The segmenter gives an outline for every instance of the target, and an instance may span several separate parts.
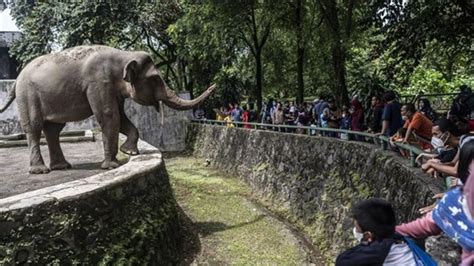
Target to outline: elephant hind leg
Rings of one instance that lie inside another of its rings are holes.
[[[121,145],[120,150],[121,151],[126,154],[131,155],[135,155],[139,154],[138,147],[137,149],[137,144],[139,137],[139,133],[137,129],[133,124],[127,117],[124,111],[123,104],[121,104],[120,109],[120,133],[121,133],[127,136],[127,138],[125,142]]]
[[[27,138],[30,155],[30,167],[29,172],[32,174],[44,174],[49,172],[51,170],[45,166],[43,158],[41,154],[40,146],[41,129],[42,125],[38,123],[33,126],[28,126],[25,130]]]
[[[50,170],[60,170],[67,169],[72,167],[70,163],[66,161],[60,146],[59,136],[61,131],[64,127],[66,123],[45,122],[43,128],[44,133],[46,138],[50,155]]]

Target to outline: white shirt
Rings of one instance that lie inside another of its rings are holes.
[[[413,253],[410,249],[408,245],[405,243],[401,243],[399,244],[393,244],[383,264],[385,266],[401,266],[399,265],[408,266],[416,266],[416,264]]]

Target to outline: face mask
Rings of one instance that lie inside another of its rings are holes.
[[[435,149],[439,149],[444,147],[444,141],[437,137],[433,136],[431,140],[431,144]]]
[[[408,117],[406,116],[402,116],[402,120],[405,121],[409,120],[408,119]]]
[[[361,242],[364,236],[364,234],[359,232],[358,233],[355,227],[353,229],[353,234],[355,239],[359,242]]]

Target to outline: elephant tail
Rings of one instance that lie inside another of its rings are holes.
[[[6,101],[6,103],[1,107],[0,108],[0,113],[4,112],[10,105],[16,97],[15,89],[16,85],[16,82],[14,82],[9,91],[8,94]]]

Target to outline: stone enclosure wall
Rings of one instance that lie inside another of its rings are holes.
[[[178,216],[179,208],[174,198],[167,173],[160,153],[152,146],[140,141],[139,148],[142,154],[131,158],[129,162],[116,169],[82,179],[21,194],[6,198],[0,199],[0,265],[172,265],[178,263],[182,252],[182,229]]]
[[[141,138],[156,147],[163,151],[181,151],[185,149],[186,127],[188,120],[192,115],[192,111],[178,111],[164,106],[163,124],[161,114],[157,112],[153,107],[142,106],[127,98],[125,105],[125,112],[130,120],[138,128]],[[7,135],[22,132],[17,113],[17,106],[15,100],[6,111],[0,114],[0,135]],[[64,131],[73,130],[85,130],[100,127],[93,116],[85,120],[66,124]],[[0,80],[0,105],[3,104],[8,94],[8,91],[13,84],[14,80]],[[185,99],[189,99],[189,93],[185,92],[178,95]]]
[[[352,234],[353,223],[350,214],[352,204],[362,199],[373,197],[381,197],[391,201],[402,223],[419,217],[417,209],[432,203],[431,197],[442,190],[441,184],[435,183],[430,177],[423,175],[419,169],[411,168],[407,160],[369,144],[344,141],[338,139],[252,130],[197,124],[190,124],[188,130],[187,144],[196,156],[212,160],[211,164],[233,175],[237,175],[246,181],[260,198],[267,202],[269,207],[286,218],[300,225],[326,256],[332,258],[341,251],[355,243]]]

